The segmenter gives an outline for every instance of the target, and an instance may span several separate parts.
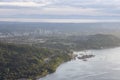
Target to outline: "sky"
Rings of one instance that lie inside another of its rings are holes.
[[[120,0],[0,0],[0,21],[12,21],[29,22],[77,22],[75,23],[80,22],[120,22]]]

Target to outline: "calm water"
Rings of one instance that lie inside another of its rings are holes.
[[[55,73],[48,75],[45,77],[38,80],[120,80],[120,48],[116,48],[112,49],[98,50],[90,50],[86,52],[88,53],[97,55],[93,58],[88,59],[88,61],[84,61],[78,60],[78,59],[67,62],[63,64],[58,67]],[[80,52],[74,52],[77,53],[82,53]]]

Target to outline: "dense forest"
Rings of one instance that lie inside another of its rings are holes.
[[[0,80],[10,80],[25,79],[29,79],[34,80],[38,78],[42,77],[50,73],[51,73],[55,72],[56,68],[62,63],[71,60],[72,56],[72,51],[77,50],[96,49],[101,49],[120,46],[120,39],[114,36],[110,35],[100,34],[95,34],[97,35],[81,36],[69,36],[65,38],[59,37],[46,37],[45,40],[46,40],[45,43],[35,43],[27,44],[29,43],[24,44],[14,43],[15,42],[10,43],[3,41],[5,42],[0,42]],[[24,43],[26,42],[24,41],[23,41]],[[16,40],[18,40],[17,38]]]
[[[86,49],[100,49],[111,48],[120,46],[120,39],[118,37],[111,35],[99,34],[95,34],[97,35],[92,35],[86,36],[86,38],[75,40],[74,42],[76,45],[74,49],[78,50],[83,49],[83,50]]]
[[[99,49],[110,48],[120,46],[120,38],[117,37],[113,35],[103,34],[96,34],[96,35],[80,36],[69,36],[65,38],[58,37],[50,38],[46,41],[48,42],[42,43],[32,44],[38,47],[43,47],[55,49],[64,50],[76,50],[80,51],[78,50],[94,49]]]
[[[35,80],[38,76],[38,78],[46,75],[46,74],[54,72],[58,66],[62,63],[71,59],[71,58],[69,54],[68,55],[69,51],[52,50],[51,50],[44,48],[38,48],[25,45],[19,45],[4,43],[0,43],[0,80],[16,80],[22,78],[32,79]]]

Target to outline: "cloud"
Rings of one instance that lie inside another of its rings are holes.
[[[120,17],[120,0],[4,0],[0,1],[0,18],[16,18],[21,17],[22,19],[25,18],[37,18],[43,19],[48,17],[49,18],[53,19],[58,18],[58,19],[62,17],[62,18],[71,19],[69,18],[70,16],[73,20],[74,18],[81,19],[89,19],[87,18],[94,19],[99,19],[101,18],[108,19],[108,18],[112,20],[113,19],[115,19],[120,20],[120,19],[117,18]]]
[[[38,7],[45,6],[51,3],[47,2],[45,3],[43,2],[39,3],[33,2],[0,2],[0,6],[13,6],[26,7]]]
[[[0,18],[0,21],[6,21],[19,22],[43,22],[56,23],[89,23],[102,22],[120,22],[120,21],[116,20],[104,20],[90,19],[32,19],[18,18]]]
[[[37,14],[42,15],[44,14],[45,15],[65,15],[63,16],[67,15],[65,16],[69,15],[73,16],[71,15],[76,15],[80,16],[78,15],[85,16],[120,16],[120,14],[112,13],[113,12],[108,13],[102,10],[100,10],[92,8],[88,8],[74,7],[46,7],[44,8],[40,8],[42,9],[36,8],[33,9],[29,8],[22,8],[16,9],[18,8],[14,9],[0,9],[1,14],[0,15],[7,15],[5,16],[10,15],[19,15],[17,16],[24,15],[39,15]]]

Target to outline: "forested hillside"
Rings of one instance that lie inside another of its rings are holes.
[[[21,78],[27,78],[35,80],[36,77],[40,77],[46,75],[46,74],[54,72],[59,65],[64,62],[70,60],[70,56],[67,54],[70,52],[64,51],[55,50],[51,50],[44,48],[39,48],[39,49],[35,47],[32,47],[24,45],[17,45],[4,43],[0,43],[0,80],[15,80]]]
[[[76,49],[101,49],[115,47],[120,46],[120,39],[118,37],[111,35],[99,34],[95,34],[97,35],[91,35],[84,37],[86,38],[76,40],[74,41],[76,44],[75,50]]]
[[[25,44],[13,43],[15,42],[10,43],[0,42],[0,80],[15,80],[19,79],[24,78],[35,80],[35,79],[46,75],[50,73],[53,73],[60,64],[67,61],[71,60],[72,55],[71,57],[72,52],[70,51],[79,50],[96,49],[100,49],[116,47],[120,46],[120,39],[114,36],[110,35],[100,34],[95,34],[97,35],[81,36],[69,36],[64,39],[65,38],[57,37],[46,37],[45,40],[47,40],[43,43],[37,43]],[[14,39],[17,40],[19,39]],[[23,42],[25,43],[24,40]]]

